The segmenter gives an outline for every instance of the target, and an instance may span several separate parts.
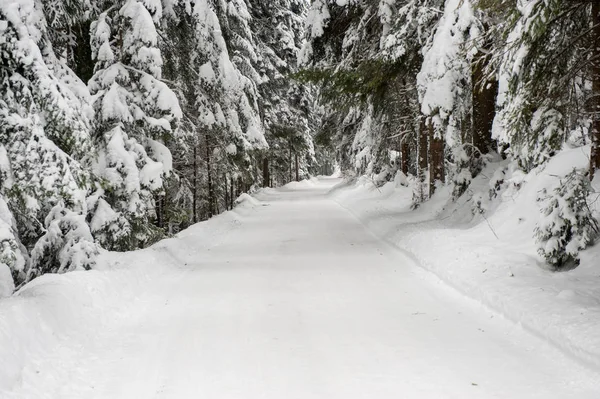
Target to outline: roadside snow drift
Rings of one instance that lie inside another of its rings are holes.
[[[177,399],[218,398],[270,399],[439,398],[561,398],[595,399],[600,397],[600,378],[595,369],[590,371],[540,339],[456,292],[417,265],[414,259],[368,232],[350,213],[324,195],[338,180],[320,180],[260,192],[254,197],[242,196],[235,210],[196,225],[148,249],[124,254],[103,253],[98,271],[43,276],[0,303],[0,398],[14,399],[121,399],[144,398]]]
[[[567,272],[550,272],[536,251],[534,228],[541,217],[538,199],[544,189],[549,190],[574,167],[586,167],[585,147],[563,151],[552,158],[545,168],[539,168],[527,174],[505,161],[492,163],[473,181],[467,193],[455,202],[448,201],[450,194],[447,187],[441,188],[434,197],[416,210],[411,210],[412,192],[403,178],[376,189],[371,180],[362,178],[355,184],[346,183],[335,188],[331,194],[338,202],[352,212],[363,224],[377,235],[411,254],[421,265],[466,295],[479,301],[576,357],[594,367],[600,367],[600,245],[581,252],[581,266]],[[496,198],[490,199],[489,192],[495,187],[501,187]]]

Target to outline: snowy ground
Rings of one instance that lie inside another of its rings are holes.
[[[297,398],[600,398],[600,373],[583,366],[543,340],[460,294],[417,265],[412,257],[369,233],[359,220],[325,194],[336,180],[325,180],[318,183],[298,183],[279,190],[267,190],[259,195],[260,203],[247,196],[235,210],[194,227],[147,250],[126,254],[106,254],[103,270],[39,278],[14,297],[0,301],[0,398],[208,398],[212,399]]]
[[[586,167],[588,160],[582,155],[587,149],[576,148],[562,151],[545,166],[526,174],[504,162],[491,164],[471,185],[470,192],[455,202],[450,201],[447,186],[419,209],[411,211],[412,189],[393,182],[376,189],[372,181],[364,178],[352,185],[339,184],[329,195],[356,216],[370,231],[410,254],[418,263],[467,296],[480,302],[595,369],[600,369],[600,244],[582,252],[580,266],[568,272],[553,272],[546,269],[543,260],[538,254],[533,232],[540,217],[539,202],[535,200],[545,189],[549,190],[575,166]],[[503,170],[503,187],[493,201],[485,200],[496,175]],[[473,198],[482,198],[486,217],[472,215]],[[595,205],[600,212],[600,201],[595,201]]]

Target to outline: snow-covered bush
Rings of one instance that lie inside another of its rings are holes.
[[[46,232],[37,242],[32,251],[31,267],[28,272],[28,280],[45,273],[61,273],[74,270],[90,270],[95,264],[95,259],[99,252],[99,248],[95,243],[84,216],[68,209],[61,203],[54,207],[48,215],[45,221]]]
[[[0,196],[0,298],[11,294],[15,287],[15,281],[22,281],[25,277],[26,260],[22,246],[15,236],[14,231],[15,221],[5,201]]]
[[[588,197],[592,190],[589,180],[583,171],[575,169],[561,180],[551,193],[542,198],[541,218],[535,230],[535,236],[538,243],[538,251],[550,265],[557,269],[574,267],[579,263],[578,254],[580,250],[584,249],[596,239],[600,233],[598,221],[594,218],[588,203]]]

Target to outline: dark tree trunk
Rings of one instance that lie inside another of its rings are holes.
[[[591,132],[590,130],[591,140],[590,169],[590,180],[593,180],[595,174],[600,168],[600,60],[597,59],[600,57],[600,1],[592,1],[592,19],[594,40],[592,44],[593,50],[592,58],[595,60],[592,65],[592,96],[591,103],[592,119]]]
[[[269,162],[267,157],[266,156],[263,160],[263,187],[269,187],[270,178],[269,169]]]
[[[197,210],[198,212],[198,166],[197,162],[198,158],[197,149],[197,145],[195,143],[193,153],[193,176],[192,199],[192,208],[193,206],[192,219],[193,223],[198,223],[198,215]]]
[[[290,143],[289,152],[289,182],[293,181],[293,168],[292,151],[292,147]]]
[[[409,145],[406,141],[406,137],[402,142],[401,147],[401,171],[406,175],[408,175],[409,171],[409,167],[410,161],[409,162],[410,154],[410,149]]]
[[[211,159],[210,153],[211,151],[210,147],[209,138],[206,134],[206,152],[207,174],[208,196],[208,218],[211,218],[214,214],[214,210],[215,198],[213,184],[212,180]]]
[[[419,132],[418,155],[418,172],[421,177],[425,177],[425,172],[428,167],[428,132],[426,124],[426,116],[421,116]]]
[[[295,164],[295,173],[296,181],[300,181],[299,174],[299,161],[297,152],[294,152]]]
[[[160,229],[164,227],[164,195],[161,195],[156,197],[155,204],[155,208],[157,225]]]
[[[230,208],[233,209],[234,203],[234,180],[233,175],[232,175],[230,183]]]
[[[429,196],[431,197],[435,191],[435,185],[438,181],[443,183],[445,180],[444,155],[444,141],[442,137],[436,137],[434,126],[432,122],[430,122],[428,127],[429,131],[430,159],[430,175]]]
[[[229,210],[229,196],[228,185],[227,174],[225,174],[224,177],[224,186],[225,184],[224,191],[224,208],[225,210]]]
[[[474,155],[478,158],[480,154],[487,154],[493,149],[492,132],[492,127],[495,114],[495,105],[498,89],[498,83],[495,79],[487,82],[484,78],[484,71],[491,57],[479,54],[472,66],[472,70],[473,90],[472,94],[473,110],[473,145],[479,151]]]

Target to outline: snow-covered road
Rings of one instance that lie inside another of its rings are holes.
[[[417,265],[409,257],[370,234],[352,215],[324,195],[334,181],[323,181],[317,185],[262,193],[263,206],[247,209],[242,222],[233,227],[208,249],[200,250],[193,245],[193,232],[163,244],[154,252],[167,251],[182,263],[144,284],[138,295],[126,305],[119,317],[98,328],[93,340],[84,337],[65,340],[46,357],[32,360],[18,384],[1,394],[8,398],[136,399],[141,398],[247,399],[460,398],[600,398],[600,375],[579,365],[543,341],[453,291]]]

